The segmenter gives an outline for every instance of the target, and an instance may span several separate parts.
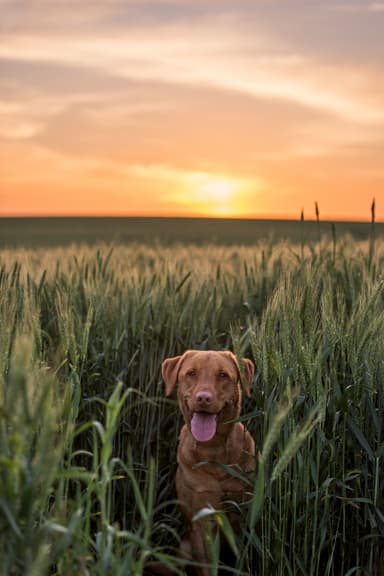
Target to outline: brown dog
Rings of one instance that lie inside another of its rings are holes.
[[[240,422],[232,422],[240,416],[241,400],[241,382],[247,395],[250,396],[250,388],[254,372],[254,364],[246,358],[243,362],[244,369],[242,375],[235,355],[230,352],[206,351],[190,350],[179,356],[165,360],[162,365],[162,373],[166,388],[166,396],[170,395],[177,385],[178,402],[185,421],[180,434],[177,456],[178,466],[176,477],[176,488],[183,515],[188,525],[188,533],[181,546],[182,555],[186,558],[207,565],[208,558],[204,543],[203,528],[199,522],[191,522],[198,511],[209,505],[219,510],[223,500],[231,500],[240,501],[244,499],[245,485],[240,479],[232,476],[216,463],[219,463],[246,471],[254,470],[255,451],[254,442],[249,433]],[[209,567],[201,567],[195,572],[202,576],[210,575]]]

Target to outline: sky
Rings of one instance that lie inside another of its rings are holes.
[[[317,201],[322,219],[369,220],[372,198],[376,199],[376,219],[384,220],[384,0],[323,0],[185,0],[0,0],[0,216],[52,215],[190,216],[299,218],[303,209],[306,218],[314,219]]]

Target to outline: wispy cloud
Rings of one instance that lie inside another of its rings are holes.
[[[349,2],[335,3],[334,5],[330,5],[330,9],[338,12],[355,13],[370,13],[375,14],[380,13],[384,13],[384,2],[367,2]]]
[[[382,104],[372,92],[372,86],[376,84],[376,93],[384,94],[384,81],[379,81],[376,70],[349,66],[341,69],[339,65],[325,64],[289,50],[289,46],[274,38],[266,38],[257,33],[254,38],[244,37],[240,30],[233,29],[226,20],[206,22],[195,28],[181,24],[171,27],[163,26],[154,38],[151,31],[138,29],[128,34],[112,35],[108,34],[75,36],[45,35],[40,37],[20,35],[4,35],[0,50],[0,57],[31,62],[53,62],[57,65],[88,68],[103,72],[106,81],[113,76],[129,79],[187,85],[204,85],[246,94],[251,96],[287,100],[332,114],[355,122],[372,123],[384,121],[384,112]]]

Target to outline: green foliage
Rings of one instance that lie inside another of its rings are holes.
[[[384,243],[374,235],[374,217],[370,241],[357,243],[348,238],[319,239],[318,245],[261,243],[246,247],[221,245],[161,247],[144,245],[58,248],[43,251],[2,251],[0,262],[0,575],[142,574],[148,558],[159,561],[181,574],[182,566],[175,554],[183,528],[174,493],[175,458],[180,419],[175,401],[164,398],[160,369],[162,360],[190,348],[229,348],[254,360],[256,368],[252,399],[245,402],[242,418],[256,440],[260,457],[250,488],[250,501],[240,507],[241,531],[235,535],[223,512],[206,509],[201,513],[216,524],[237,556],[236,573],[272,575],[303,575],[379,574],[383,563],[384,513],[383,423],[384,396],[384,287],[381,274],[384,261]],[[217,540],[207,532],[207,540],[217,572]]]
[[[16,342],[14,352],[10,359],[9,370],[0,380],[0,413],[1,417],[0,438],[0,555],[2,562],[0,569],[1,574],[15,573],[36,574],[45,573],[49,563],[49,541],[46,534],[49,530],[50,501],[53,496],[55,479],[63,453],[63,439],[65,435],[65,426],[62,419],[65,391],[47,368],[33,361],[33,351],[29,341],[20,338]]]

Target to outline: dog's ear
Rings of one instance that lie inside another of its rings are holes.
[[[243,371],[240,370],[239,363],[235,354],[229,351],[226,351],[225,354],[230,357],[236,366],[238,371],[239,377],[247,397],[251,397],[251,385],[255,371],[255,367],[252,361],[248,359],[244,358],[242,361],[242,365]]]
[[[165,383],[166,396],[170,396],[175,388],[177,381],[179,367],[179,363],[182,356],[175,356],[177,357],[169,358],[163,361],[162,366],[162,376]]]
[[[255,367],[252,361],[249,359],[244,358],[243,360],[243,364],[244,370],[241,379],[247,397],[251,397],[251,386],[253,378],[255,371]]]

